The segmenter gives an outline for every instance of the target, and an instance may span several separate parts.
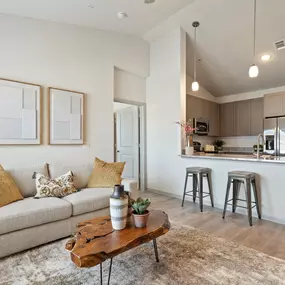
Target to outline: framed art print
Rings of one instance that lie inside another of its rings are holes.
[[[73,91],[61,89],[54,88],[50,87],[49,90],[49,144],[54,145],[82,145],[84,142],[84,93]]]
[[[5,79],[0,79],[0,145],[37,145],[41,144],[41,86],[33,84]]]

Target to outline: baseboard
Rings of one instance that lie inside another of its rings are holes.
[[[181,195],[170,193],[161,190],[155,189],[148,189],[146,190],[152,193],[157,194],[158,194],[170,197],[175,198],[182,200],[182,199]],[[285,225],[285,219],[278,219],[278,218],[267,215],[262,214],[262,220],[264,220],[277,223],[280,224]],[[245,209],[237,208],[236,211],[236,213],[244,215],[248,215],[247,214]],[[224,205],[215,202],[215,208],[219,209],[222,211],[223,211]],[[208,206],[212,206],[211,205],[209,201],[204,201],[204,205]],[[185,199],[187,201],[192,202],[192,200],[191,198],[186,196]],[[257,218],[257,214],[253,212],[253,217]]]

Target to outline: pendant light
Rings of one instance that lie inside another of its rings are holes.
[[[256,0],[254,0],[254,26],[253,43],[253,48],[254,64],[250,67],[249,72],[249,76],[250,78],[254,78],[258,76],[259,72],[258,66],[255,64],[256,52]]]
[[[196,30],[198,26],[199,28],[200,23],[197,21],[196,21],[192,23],[192,25],[194,28],[194,37],[195,41],[194,52],[194,76],[193,78],[194,80],[192,84],[192,91],[198,91],[199,89],[199,84],[196,79],[196,62],[197,64],[196,55],[196,51],[197,47],[196,42]]]

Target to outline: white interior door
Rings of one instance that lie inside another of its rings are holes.
[[[127,162],[123,173],[123,178],[134,178],[138,180],[139,164],[139,125],[138,106],[133,106],[128,108],[123,109],[116,112],[116,154],[116,160],[120,162]]]

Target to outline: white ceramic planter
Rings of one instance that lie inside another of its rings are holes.
[[[193,155],[194,153],[194,147],[190,147],[186,146],[185,149],[185,154],[188,155]]]

